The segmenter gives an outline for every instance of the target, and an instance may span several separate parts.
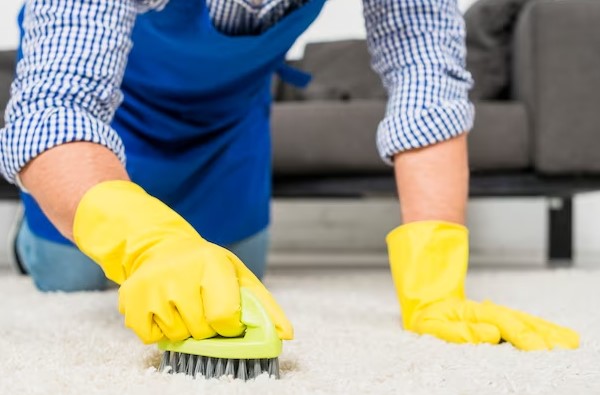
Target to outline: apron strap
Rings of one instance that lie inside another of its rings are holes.
[[[282,81],[298,88],[306,88],[312,80],[312,75],[299,69],[295,68],[284,62],[276,69],[276,73],[278,74]]]

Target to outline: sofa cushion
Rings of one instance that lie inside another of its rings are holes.
[[[479,0],[465,12],[467,52],[467,66],[473,77],[475,84],[470,93],[472,99],[488,100],[493,99],[507,99],[510,92],[511,73],[512,39],[518,15],[525,4],[528,0]]]
[[[386,98],[386,92],[378,75],[370,67],[370,55],[365,40],[345,40],[332,42],[311,43],[306,46],[304,56],[298,65],[301,69],[312,74],[312,82],[303,90],[296,90],[297,100],[343,100],[366,99],[382,99]]]
[[[479,171],[516,170],[526,169],[531,166],[531,143],[529,133],[527,113],[524,104],[517,102],[476,102],[476,115],[473,129],[469,136],[469,145],[470,165],[472,170]]]
[[[376,173],[390,170],[379,158],[376,147],[376,129],[385,112],[385,100],[371,101],[358,100],[349,102],[329,101],[285,102],[275,104],[272,111],[273,159],[275,175],[331,175]]]

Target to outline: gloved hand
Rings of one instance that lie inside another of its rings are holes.
[[[270,315],[281,339],[293,338],[293,329],[280,307],[262,284],[233,253],[203,239],[188,222],[156,198],[152,197],[136,184],[123,181],[109,181],[94,186],[83,197],[76,211],[73,230],[75,243],[82,251],[100,265],[108,278],[121,285],[119,292],[119,309],[125,318],[125,325],[130,328],[146,343],[156,342],[165,337],[175,342],[190,337],[201,339],[219,335],[232,337],[241,334],[245,328],[241,322],[240,287],[247,287],[258,297]]]
[[[464,289],[468,258],[468,230],[462,225],[432,221],[426,221],[402,225],[388,234],[387,239],[391,270],[401,307],[404,328],[419,334],[429,334],[450,342],[461,343],[489,343],[496,344],[504,340],[523,350],[544,350],[559,347],[569,349],[577,348],[579,344],[579,335],[572,330],[551,323],[528,314],[497,305],[488,301],[479,303],[466,299]]]

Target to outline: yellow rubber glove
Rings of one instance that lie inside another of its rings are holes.
[[[404,328],[419,334],[429,334],[450,342],[461,343],[489,343],[496,344],[504,340],[523,350],[544,350],[558,347],[575,350],[579,344],[579,336],[573,330],[559,326],[528,314],[497,305],[489,301],[478,303],[466,299],[464,289],[468,260],[468,230],[462,225],[432,221],[423,221],[400,226],[388,234],[387,241],[392,274],[400,303]]]
[[[146,343],[156,342],[165,337],[176,342],[190,337],[201,339],[219,334],[223,336],[238,336],[245,329],[240,320],[240,287],[246,287],[256,294],[269,313],[281,339],[293,338],[293,330],[283,311],[263,285],[245,265],[230,251],[204,240],[189,223],[159,200],[149,195],[135,183],[121,181],[109,181],[94,186],[85,194],[76,211],[73,230],[75,243],[82,251],[100,265],[108,278],[121,285],[119,292],[119,309],[125,318],[125,325],[130,328]]]

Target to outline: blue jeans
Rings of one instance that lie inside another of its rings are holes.
[[[61,244],[47,240],[32,233],[25,219],[19,230],[16,242],[17,252],[22,263],[32,277],[37,288],[42,291],[62,291],[67,292],[101,290],[105,289],[109,284],[101,268],[74,246]],[[266,229],[254,235],[225,247],[240,258],[257,277],[262,278],[266,267],[266,262],[269,243],[269,233]]]

